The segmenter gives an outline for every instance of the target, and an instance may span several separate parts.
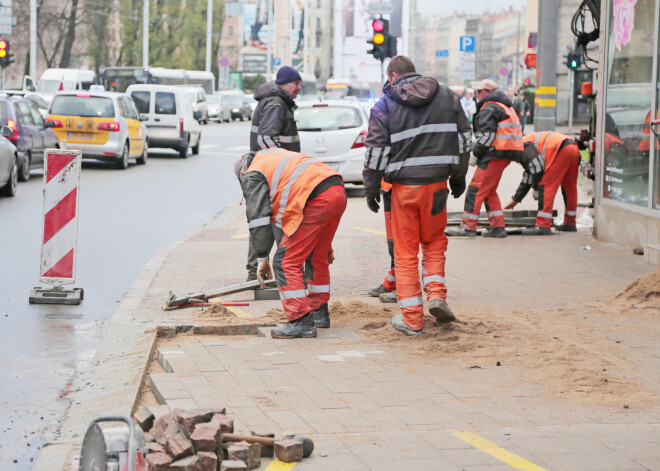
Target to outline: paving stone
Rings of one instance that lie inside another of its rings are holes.
[[[195,426],[201,422],[205,422],[203,414],[199,411],[190,411],[178,410],[173,413],[178,423],[184,427],[190,434],[195,430]]]
[[[166,403],[170,408],[172,410],[176,409],[187,410],[197,409],[198,405],[194,399],[190,398],[186,399],[168,399]]]
[[[248,469],[254,469],[260,467],[261,463],[261,446],[255,443],[253,444],[243,441],[230,445],[227,449],[228,459],[242,461],[246,463]]]
[[[234,433],[234,420],[232,417],[228,416],[223,413],[219,414],[215,414],[210,421],[219,425],[221,433]]]
[[[220,471],[247,471],[247,465],[243,461],[231,460],[223,460],[221,466]]]
[[[167,453],[164,447],[158,443],[154,441],[147,441],[146,445],[147,453]]]
[[[173,462],[169,466],[169,471],[198,471],[198,466],[199,460],[196,455],[192,455]]]
[[[133,418],[138,425],[143,431],[148,432],[151,428],[155,419],[154,415],[150,408],[146,406],[141,406],[136,412],[133,417]]]
[[[169,465],[173,462],[172,457],[165,453],[149,453],[146,457],[147,469],[150,471],[170,471]]]
[[[303,458],[303,444],[297,440],[291,439],[275,440],[274,447],[274,452],[276,457],[281,461],[291,463],[301,461]]]
[[[168,453],[176,460],[193,454],[194,450],[193,446],[190,440],[181,432],[177,432],[168,440],[165,446]]]
[[[261,457],[265,457],[272,458],[274,455],[274,447],[269,445],[261,445]],[[265,438],[275,438],[275,435],[276,434],[262,431],[251,431],[250,435]]]
[[[161,445],[165,446],[168,441],[179,431],[179,425],[173,414],[169,413],[155,421],[153,426],[150,431],[151,434],[154,440]]]
[[[221,437],[221,430],[220,425],[216,422],[211,422],[209,423],[203,423],[197,424],[193,432],[190,437],[190,439],[196,451],[215,451],[222,440]]]
[[[176,381],[168,380],[164,381],[157,378],[152,378],[150,375],[150,389],[156,398],[159,404],[166,404],[167,401],[175,399],[190,399],[191,396],[177,377]]]
[[[195,453],[198,459],[198,471],[218,471],[218,458],[215,452],[210,452],[203,451]]]

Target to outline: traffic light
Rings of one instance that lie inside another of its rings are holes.
[[[13,54],[10,49],[10,45],[9,41],[0,38],[0,67],[4,68],[14,62],[13,58]]]
[[[583,55],[583,51],[581,47],[579,47],[574,50],[570,51],[564,56],[567,59],[564,63],[569,69],[574,70],[578,69],[582,65]]]
[[[395,56],[397,52],[396,43],[396,37],[389,34],[389,20],[380,18],[374,20],[372,23],[373,34],[371,39],[367,40],[367,44],[372,44],[372,49],[367,51],[367,53],[373,55],[374,58],[382,60]]]

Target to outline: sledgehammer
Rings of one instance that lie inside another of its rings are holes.
[[[257,443],[266,446],[273,446],[278,439],[266,437],[242,435],[234,434],[222,433],[223,441],[245,441],[249,443]],[[291,435],[280,438],[287,439],[293,439],[303,443],[303,458],[309,457],[312,453],[314,449],[314,444],[311,439],[303,436],[294,435]]]

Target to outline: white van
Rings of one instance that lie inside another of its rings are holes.
[[[198,121],[201,117],[201,112],[193,112],[192,104],[184,88],[175,86],[148,84],[135,84],[128,87],[125,93],[133,98],[141,115],[147,118],[144,122],[148,130],[148,148],[170,148],[178,151],[181,158],[186,158],[189,146],[194,154],[198,154],[201,137],[201,128]]]
[[[91,70],[53,68],[45,70],[38,82],[36,92],[40,94],[48,103],[52,102],[53,97],[60,89],[63,91],[89,90],[90,86],[96,82],[96,73]]]

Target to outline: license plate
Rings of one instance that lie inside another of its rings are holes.
[[[332,169],[336,171],[339,171],[340,163],[336,162],[327,162],[326,165]]]
[[[90,140],[93,139],[93,133],[79,132],[68,132],[67,135],[69,138],[76,139],[86,139]]]

